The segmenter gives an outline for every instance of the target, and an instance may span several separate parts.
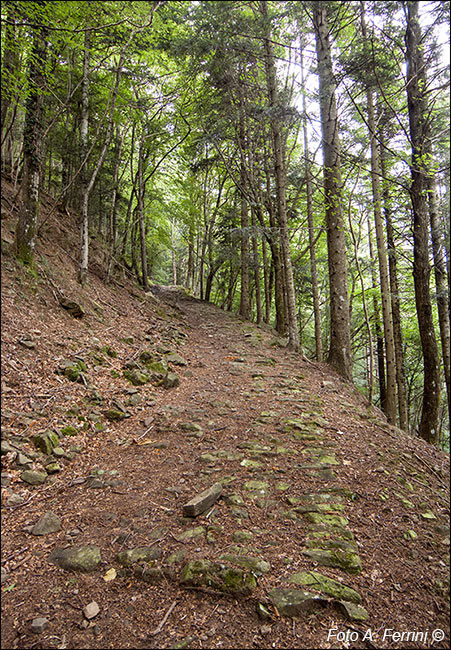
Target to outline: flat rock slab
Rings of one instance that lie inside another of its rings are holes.
[[[353,589],[317,572],[313,571],[305,572],[303,571],[290,576],[289,582],[300,585],[310,587],[336,599],[342,601],[348,601],[354,603],[360,603],[362,599],[359,593],[354,590]]]
[[[101,561],[100,547],[95,546],[88,546],[84,547],[75,547],[63,549],[61,548],[55,548],[50,555],[48,559],[62,568],[66,570],[70,570],[84,572],[89,572],[95,570]]]
[[[325,513],[342,512],[345,508],[343,504],[335,504],[331,503],[329,504],[323,503],[315,504],[314,503],[307,505],[299,505],[294,508],[295,512],[302,514],[310,512],[319,513]]]
[[[327,600],[317,594],[297,589],[274,589],[269,593],[269,597],[272,603],[276,608],[280,615],[291,616],[298,616],[318,609],[326,604]]]
[[[362,567],[360,557],[355,552],[349,551],[344,551],[340,549],[327,550],[319,549],[311,549],[303,552],[303,554],[319,564],[323,566],[339,568],[350,573],[357,573],[361,571]]]
[[[175,535],[175,539],[178,541],[186,541],[191,540],[204,535],[206,529],[202,526],[198,526],[187,530],[179,534]]]
[[[326,514],[314,512],[308,512],[304,513],[304,517],[312,523],[317,524],[324,524],[327,526],[331,526],[346,527],[349,523],[348,519],[345,516]]]
[[[266,561],[260,558],[247,555],[238,555],[227,553],[220,555],[220,559],[247,569],[255,575],[261,575],[269,572],[271,568],[270,564]]]
[[[263,497],[268,495],[269,489],[269,485],[267,482],[258,480],[251,480],[244,483],[244,488],[249,494],[251,498]]]
[[[256,589],[257,585],[256,579],[252,573],[248,572],[204,559],[190,561],[183,567],[180,581],[182,585],[190,587],[199,587],[210,588],[224,593],[249,595]]]
[[[221,483],[216,483],[213,485],[194,497],[187,503],[183,507],[183,514],[186,516],[194,517],[204,512],[216,502],[220,496],[223,488]]]

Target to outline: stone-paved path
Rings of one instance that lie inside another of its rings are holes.
[[[386,466],[400,475],[394,486],[410,510],[385,509],[397,537],[422,528],[412,513],[414,496],[402,495],[403,485],[411,485],[397,467],[393,470],[387,446],[381,450],[368,423],[365,405],[352,388],[320,365],[313,366],[285,349],[271,331],[244,322],[209,305],[178,297],[174,300],[180,320],[167,319],[157,333],[151,328],[134,335],[135,347],[122,349],[114,367],[118,376],[107,404],[88,385],[72,414],[76,432],[79,417],[93,423],[82,449],[62,457],[65,464],[43,499],[8,514],[8,525],[15,531],[14,548],[29,547],[32,552],[33,599],[32,634],[43,634],[42,641],[70,629],[70,647],[214,648],[235,647],[324,647],[328,628],[338,625],[367,626],[391,606],[390,584],[401,586],[402,574],[416,558],[407,550],[400,571],[393,560],[391,535],[381,539],[391,563],[387,572],[378,564],[374,538],[381,533],[377,511],[391,496],[393,478]],[[149,382],[131,387],[126,374],[138,380],[150,370],[158,374],[160,362],[151,360],[159,354],[173,374],[170,384],[156,388]],[[18,647],[29,647],[34,638],[26,625]],[[376,618],[373,588],[385,597]],[[95,379],[91,358],[87,355],[87,371]],[[363,430],[366,442],[354,443]],[[70,432],[59,438],[65,448]],[[28,586],[18,578],[22,591]]]

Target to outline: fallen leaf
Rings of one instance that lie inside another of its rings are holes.
[[[117,575],[116,569],[113,567],[108,570],[103,577],[104,581],[107,582],[111,581],[115,579]]]

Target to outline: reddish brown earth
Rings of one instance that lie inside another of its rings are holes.
[[[15,217],[12,190],[6,183],[2,240],[2,347],[3,439],[30,454],[36,433],[69,425],[78,427],[78,435],[59,438],[65,451],[77,444],[81,452],[61,462],[61,471],[48,477],[44,485],[32,487],[22,482],[13,451],[2,457],[2,563],[8,574],[2,585],[2,648],[373,648],[449,648],[449,457],[427,444],[387,425],[380,411],[368,410],[364,398],[323,364],[313,364],[275,344],[275,334],[187,296],[180,289],[163,289],[148,297],[127,280],[107,286],[92,265],[89,288],[82,290],[75,281],[73,223],[59,215],[49,216],[40,233],[36,276],[18,265],[10,251]],[[154,586],[120,570],[116,554],[125,549],[154,545],[161,547],[163,564],[174,551],[185,551],[187,559],[207,558],[213,560],[236,544],[232,535],[241,529],[254,535],[244,545],[272,566],[250,596],[224,595],[214,591],[183,588],[180,584],[181,563],[172,564],[164,580]],[[358,546],[363,571],[353,576],[335,568],[318,567],[305,555],[306,521],[283,516],[290,508],[287,498],[320,491],[335,486],[353,491],[344,511]],[[364,623],[347,621],[331,602],[313,613],[294,618],[282,616],[267,599],[271,589],[290,586],[286,579],[297,571],[314,569],[359,591],[370,618]],[[168,389],[147,384],[138,388],[142,403],[127,408],[131,416],[119,422],[109,423],[101,413],[116,399],[125,402],[130,385],[122,375],[124,364],[160,344],[182,354],[188,365],[174,368],[180,378],[180,386]],[[300,467],[309,444],[286,431],[284,419],[304,416],[309,421],[320,418],[320,447],[335,443],[335,479],[328,480]],[[218,480],[224,483],[223,497],[233,492],[243,496],[248,517],[237,520],[225,497],[193,522],[206,532],[192,541],[177,541],[178,534],[191,527],[183,518],[183,503]],[[263,458],[256,472],[241,465],[241,459],[202,463],[199,455],[216,451],[245,452],[237,445],[252,438],[288,447],[290,452]],[[91,573],[68,572],[47,560],[54,547],[98,545],[103,562]],[[105,398],[101,406],[86,401],[90,386],[71,382],[54,371],[61,361],[76,355],[87,360],[87,377]],[[261,507],[249,498],[243,484],[252,478],[268,481],[273,501]],[[48,510],[61,517],[61,531],[43,536],[30,535],[29,528]],[[87,487],[94,468],[117,472],[112,485],[98,489]],[[84,304],[86,315],[77,320],[59,306],[60,294]],[[387,631],[427,633],[425,640],[399,641],[383,636]],[[103,355],[103,365],[94,365],[92,354],[109,345],[118,356]],[[88,624],[81,610],[94,600],[101,610]],[[29,631],[33,618],[46,617],[49,623],[39,635]],[[179,425],[188,422],[201,425],[199,437],[189,436]],[[84,419],[97,410],[106,429],[96,432],[93,421]],[[257,603],[266,604],[271,616],[263,621],[256,613]],[[444,630],[444,639],[432,644],[432,630]],[[107,582],[103,577],[114,566],[117,577]],[[24,499],[16,505],[7,505],[13,493]],[[29,337],[37,344],[31,350],[20,343]],[[416,531],[417,538],[409,541],[403,537],[408,530]],[[328,635],[333,627],[349,640]],[[287,482],[289,490],[277,490],[278,483]],[[35,469],[43,469],[39,456],[34,462]],[[261,412],[273,413],[257,423]],[[79,415],[67,414],[76,405]],[[434,520],[422,517],[432,511]]]

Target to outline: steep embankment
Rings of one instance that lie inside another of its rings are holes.
[[[75,282],[70,224],[50,217],[39,244],[37,276],[17,266],[8,249],[14,215],[7,212],[3,221],[6,249],[2,263],[3,394],[2,473],[2,648],[185,648],[431,647],[433,630],[444,630],[445,637],[433,647],[449,647],[447,588],[449,560],[448,457],[388,425],[376,410],[367,411],[363,398],[322,364],[310,364],[283,348],[274,334],[184,295],[180,290],[161,289],[147,297],[127,282],[106,286],[96,275],[83,293]],[[198,517],[184,517],[183,507],[191,498],[217,483],[221,485]],[[60,306],[61,295],[83,304],[86,313],[78,319]],[[392,633],[418,633],[416,640],[396,640]]]

